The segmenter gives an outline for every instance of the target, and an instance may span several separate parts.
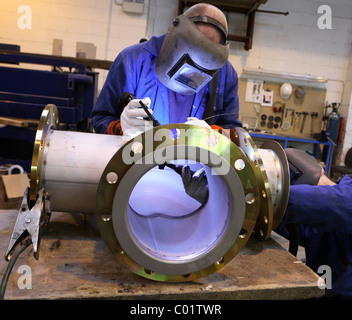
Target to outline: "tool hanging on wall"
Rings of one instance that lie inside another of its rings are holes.
[[[286,108],[286,104],[284,104],[284,109],[282,113],[282,119],[280,127],[282,128],[282,130],[286,131],[290,129],[291,128],[291,124],[286,119],[288,116],[288,112],[293,110],[291,109],[293,108]]]
[[[287,118],[289,110],[290,111],[292,111],[292,108],[286,108],[285,113],[285,118]]]
[[[299,87],[295,90],[295,94],[294,101],[296,104],[301,104],[303,103],[306,92],[304,88],[303,87]]]
[[[298,122],[298,117],[294,117],[293,131],[296,131]]]
[[[295,109],[292,109],[291,116],[291,125],[292,127],[294,123]]]
[[[275,102],[273,105],[273,112],[276,113],[282,113],[283,111],[284,105],[280,102]]]
[[[297,112],[299,117],[298,125],[298,129],[300,127],[302,114],[301,112]]]
[[[281,127],[282,129],[282,130],[286,131],[290,129],[291,127],[290,123],[286,120],[282,123]]]
[[[293,130],[294,131],[296,131],[297,127],[298,129],[300,125],[301,113],[302,112],[293,112],[293,115],[292,115],[294,119]]]
[[[282,119],[280,116],[276,116],[274,119],[275,122],[277,123],[281,122],[281,118]]]
[[[300,129],[301,134],[302,133],[304,128],[305,123],[307,115],[309,115],[309,113],[307,112],[302,112],[303,118],[302,125]]]
[[[297,126],[296,128],[298,128],[296,129],[300,128],[301,118],[302,113],[300,112],[296,112],[297,117],[298,116],[297,120],[298,118],[297,124],[296,122]],[[294,129],[295,131],[295,128]]]
[[[260,114],[260,107],[256,104],[254,104],[254,108],[257,116],[258,118]]]
[[[284,102],[281,115],[281,119],[280,126],[282,126],[284,115],[285,110],[286,106],[286,102],[285,104]]]
[[[311,130],[310,128],[311,135],[313,133],[314,119],[318,117],[318,113],[316,112],[311,112],[310,115],[312,119],[311,120]]]

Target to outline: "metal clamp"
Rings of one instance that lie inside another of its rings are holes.
[[[51,215],[50,204],[50,196],[41,189],[38,194],[38,197],[33,207],[30,210],[28,202],[29,188],[27,187],[25,191],[24,196],[10,240],[5,256],[5,260],[9,261],[15,250],[20,243],[29,239],[33,246],[34,256],[38,261],[39,253],[40,237],[43,229],[48,223]]]

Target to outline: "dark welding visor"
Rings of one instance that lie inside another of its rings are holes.
[[[211,80],[213,76],[218,70],[207,70],[197,65],[191,58],[188,54],[184,54],[181,58],[175,65],[168,73],[168,75],[171,81],[174,81],[188,89],[195,91],[193,92],[198,92],[201,88]]]
[[[173,91],[186,95],[196,93],[204,87],[227,61],[229,54],[229,43],[217,43],[211,40],[197,28],[196,22],[208,23],[214,26],[214,23],[210,23],[210,18],[206,17],[195,17],[195,19],[180,15],[174,21],[169,28],[168,32],[165,37],[156,65],[156,74],[161,83]]]

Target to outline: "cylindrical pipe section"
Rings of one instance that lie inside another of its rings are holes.
[[[45,146],[40,175],[42,185],[46,191],[52,194],[51,199],[51,207],[53,211],[95,213],[97,187],[102,173],[107,164],[111,158],[122,145],[130,139],[121,136],[52,130]]]
[[[282,187],[284,176],[283,178],[282,166],[279,158],[276,153],[272,150],[268,149],[258,149],[264,166],[269,183],[271,195],[272,203],[274,210],[274,214],[277,207],[278,209],[281,199],[281,185]]]

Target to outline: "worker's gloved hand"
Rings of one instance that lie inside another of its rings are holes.
[[[149,108],[151,101],[149,97],[143,99],[134,99],[130,101],[124,109],[122,113],[120,118],[122,131],[124,136],[133,137],[149,129],[153,128],[152,121],[146,120],[144,119],[149,117],[148,116],[141,106],[139,102],[141,100]],[[151,114],[152,114],[152,110],[148,108]]]
[[[182,169],[182,179],[186,193],[191,197],[198,201],[199,203],[203,204],[207,200],[208,196],[208,183],[204,168],[200,169],[196,172],[191,171],[190,167],[186,164]]]
[[[195,125],[203,127],[210,129],[212,128],[203,120],[201,120],[195,117],[188,117],[187,120],[188,121],[184,123],[187,124]]]

